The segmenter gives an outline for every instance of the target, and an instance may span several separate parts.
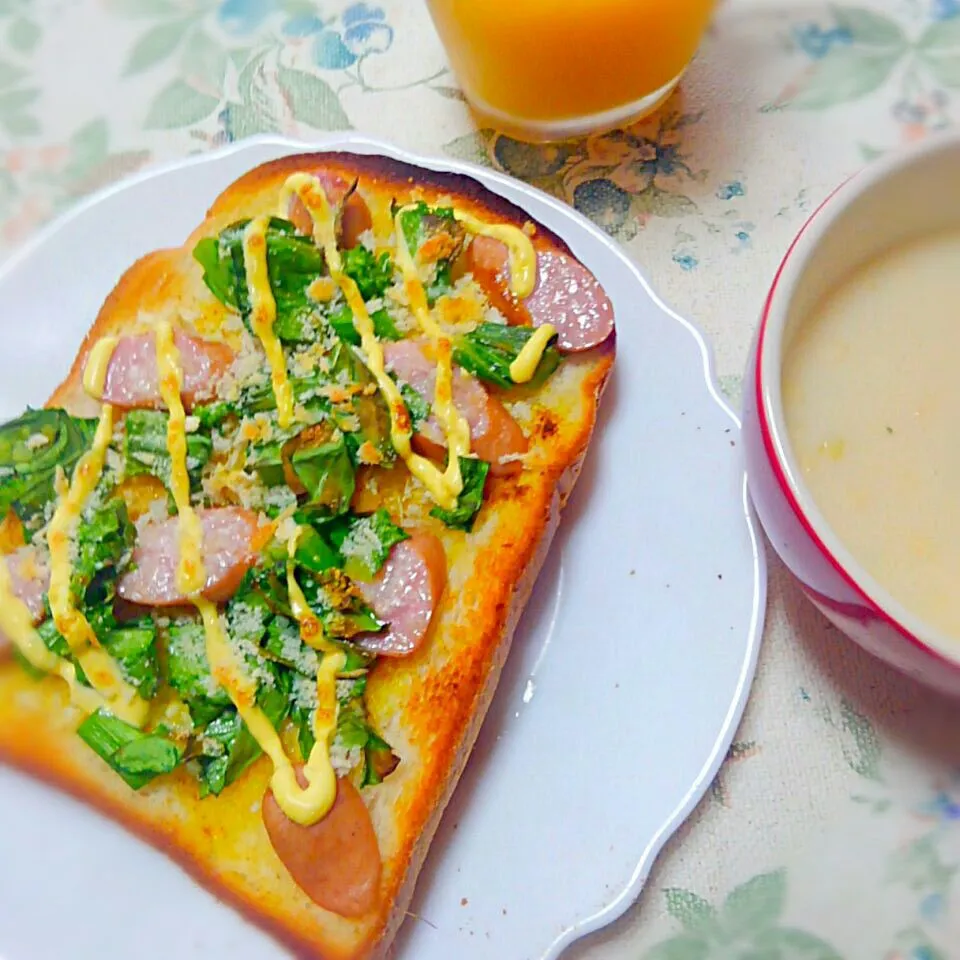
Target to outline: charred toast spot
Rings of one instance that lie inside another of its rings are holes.
[[[536,419],[533,425],[532,430],[534,437],[544,440],[548,440],[561,432],[561,424],[559,419],[553,411],[545,409],[540,409],[537,413]]]

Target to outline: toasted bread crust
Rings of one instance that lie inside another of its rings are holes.
[[[378,662],[367,688],[370,717],[402,757],[400,768],[382,784],[363,791],[378,835],[384,866],[380,906],[367,916],[351,921],[318,908],[297,888],[275,855],[262,824],[258,807],[269,777],[269,763],[263,759],[220,797],[198,801],[195,783],[185,771],[134,794],[73,735],[78,721],[56,680],[32,681],[14,665],[0,666],[0,758],[93,804],[178,861],[198,880],[302,955],[340,960],[383,956],[404,917],[432,836],[464,766],[494,692],[518,620],[540,568],[594,429],[598,404],[614,360],[614,338],[597,349],[570,357],[536,397],[538,408],[529,424],[532,453],[520,476],[496,480],[479,522],[468,537],[428,519],[423,524],[442,537],[450,563],[449,582],[426,647],[409,659]],[[225,313],[206,291],[191,253],[196,241],[241,218],[275,211],[282,184],[291,172],[333,172],[353,182],[370,204],[421,199],[435,203],[448,199],[477,216],[522,225],[531,221],[523,211],[466,176],[425,171],[384,157],[331,153],[288,157],[264,165],[243,176],[215,200],[206,219],[181,248],[153,253],[133,264],[107,298],[68,375],[48,402],[88,416],[98,406],[83,393],[81,379],[88,349],[103,335],[143,328],[155,317],[172,313],[200,317],[197,328],[208,332]],[[563,242],[539,224],[532,240],[538,249],[570,252]]]

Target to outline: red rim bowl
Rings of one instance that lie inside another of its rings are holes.
[[[896,244],[939,229],[960,226],[960,135],[943,135],[883,158],[843,184],[813,213],[788,250],[770,288],[760,320],[744,383],[743,434],[751,500],[772,546],[797,579],[812,602],[847,635],[896,668],[940,690],[960,696],[960,640],[938,633],[900,604],[854,558],[832,530],[801,479],[786,430],[781,393],[782,360],[786,343],[816,303],[852,271]]]

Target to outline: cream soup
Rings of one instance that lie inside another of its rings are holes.
[[[960,640],[960,229],[899,246],[854,272],[804,320],[785,353],[782,390],[788,434],[803,479],[834,532],[869,573],[905,607],[935,629]]]

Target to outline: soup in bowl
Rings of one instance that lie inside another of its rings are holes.
[[[751,499],[772,544],[813,601],[839,627],[873,653],[939,689],[960,695],[960,137],[938,138],[880,161],[840,187],[808,221],[786,256],[772,286],[762,315],[745,386],[744,434]]]

